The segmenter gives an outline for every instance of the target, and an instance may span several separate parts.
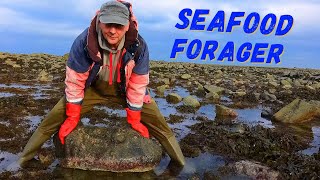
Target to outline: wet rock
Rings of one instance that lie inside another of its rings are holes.
[[[181,148],[183,153],[185,157],[198,157],[200,155],[201,151],[198,147],[194,147],[184,144],[180,146],[182,147]]]
[[[238,115],[238,113],[234,110],[230,108],[226,107],[222,105],[216,105],[216,113],[217,117],[225,116],[228,117],[237,117]]]
[[[293,82],[293,86],[297,87],[301,87],[302,86],[299,80],[294,80]]]
[[[167,95],[166,100],[171,103],[177,103],[181,102],[182,98],[181,96],[180,96],[176,93],[171,93]]]
[[[297,98],[289,104],[281,109],[276,113],[273,115],[272,119],[278,121],[280,121],[286,123],[298,123],[307,122],[313,120],[317,118],[320,118],[320,101],[313,101],[315,100],[308,101]]]
[[[205,96],[208,100],[209,99],[216,101],[220,99],[220,95],[214,92],[210,92],[205,94],[207,95]]]
[[[235,120],[234,122],[234,117],[223,116],[219,116],[217,115],[214,120],[214,121],[217,125],[221,125],[232,126],[230,125],[234,124]]]
[[[169,78],[165,78],[160,81],[162,82],[166,85],[169,85],[170,83],[170,82]]]
[[[261,117],[269,119],[272,117],[273,113],[271,109],[263,109],[261,113]]]
[[[247,93],[244,91],[239,90],[239,91],[234,92],[233,95],[235,97],[242,97],[246,95]]]
[[[198,82],[194,83],[197,85],[197,91],[205,92],[203,91],[205,91],[203,86]]]
[[[41,70],[41,71],[38,76],[38,80],[44,82],[52,81],[53,80],[53,76],[48,74],[49,73],[44,70]]]
[[[273,94],[271,94],[266,91],[264,91],[264,92],[261,97],[262,97],[262,99],[269,101],[271,101],[272,102],[277,100],[277,97]]]
[[[256,101],[258,101],[260,98],[260,93],[253,93],[254,96]]]
[[[224,88],[212,85],[205,85],[204,88],[207,92],[217,93],[218,94],[222,94],[224,92]]]
[[[185,106],[189,106],[195,108],[200,107],[200,104],[198,100],[192,96],[188,96],[184,98],[183,97],[183,102]]]
[[[221,78],[223,76],[223,72],[221,70],[217,70],[214,74],[214,77],[217,78]]]
[[[51,149],[41,149],[40,151],[39,149],[38,156],[40,161],[43,165],[48,166],[53,163],[53,162],[55,159],[55,155],[53,150]]]
[[[281,87],[286,90],[293,88],[292,87],[291,85],[290,85],[285,85]]]
[[[276,89],[272,88],[271,88],[267,91],[271,94],[274,94],[276,91]]]
[[[271,80],[275,80],[275,77],[272,75],[268,73],[266,74],[266,78]]]
[[[289,81],[285,80],[282,80],[280,81],[281,85],[286,86],[286,85],[291,86],[291,83]]]
[[[320,83],[316,83],[311,86],[316,89],[320,89]]]
[[[162,86],[159,86],[155,89],[157,89],[157,94],[162,97],[163,95],[164,97],[164,93],[166,89],[167,88],[170,86],[166,85],[160,85]]]
[[[12,66],[14,68],[21,68],[21,66],[16,63],[17,62],[10,60],[12,59],[7,59],[6,61],[5,59],[5,64]]]
[[[305,88],[310,91],[314,92],[316,89],[313,87],[309,85],[306,85]]]
[[[170,79],[170,83],[175,83],[176,82],[176,78],[175,77],[171,77]]]
[[[246,175],[254,179],[258,179],[263,180],[270,179],[274,180],[280,178],[280,173],[271,169],[272,168],[267,167],[262,165],[257,162],[247,161],[248,160],[245,160],[234,163],[233,165],[231,165],[237,174],[241,174]]]
[[[177,123],[183,122],[184,118],[185,117],[181,115],[177,115],[171,114],[169,116],[169,120],[167,120],[167,122],[172,124]]]
[[[54,139],[54,143],[56,147],[56,153],[59,158],[61,158],[60,164],[62,167],[89,170],[94,170],[118,172],[144,172],[153,169],[160,161],[162,153],[161,147],[150,139],[145,138],[132,129],[127,125],[122,127],[114,128],[79,126],[67,136],[64,147],[61,145],[57,135]]]
[[[183,74],[181,77],[181,79],[187,80],[191,78],[191,75],[189,74]]]
[[[279,85],[277,82],[271,81],[267,84],[270,86],[274,88],[278,87]]]

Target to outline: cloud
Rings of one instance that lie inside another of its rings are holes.
[[[66,37],[73,36],[73,37],[79,34],[82,30],[73,26],[72,24],[67,23],[55,22],[51,22],[40,20],[27,14],[22,13],[9,8],[1,7],[0,8],[0,31],[8,31],[12,32],[12,31],[20,33],[31,33],[45,35]]]
[[[234,11],[257,12],[262,14],[273,13],[278,15],[289,14],[293,16],[295,20],[295,24],[293,31],[299,33],[304,32],[316,32],[320,29],[320,25],[315,23],[317,20],[317,13],[320,8],[320,3],[316,1],[284,0],[272,0],[268,1],[262,0],[256,0],[253,7],[251,1],[247,0],[239,1],[234,1],[230,0],[226,1],[216,0],[209,1],[205,0],[200,0],[196,1],[192,0],[163,0],[159,1],[139,0],[127,0],[132,3],[134,12],[138,18],[140,24],[140,28],[157,31],[164,31],[173,30],[176,23],[180,22],[178,15],[183,8],[202,9],[210,9],[211,11],[205,23],[208,24],[217,10],[225,10],[228,19],[229,14]],[[22,24],[20,31],[39,33],[47,35],[64,36],[73,36],[78,33],[84,28],[78,24],[88,24],[90,20],[103,2],[99,1],[85,0],[71,0],[67,1],[59,0],[53,1],[31,0],[0,0],[0,26],[4,32],[3,28],[12,29],[18,24]],[[47,22],[51,20],[40,17],[39,12],[44,13],[43,16],[50,14],[54,22]],[[66,17],[66,21],[60,22],[57,19],[58,15]],[[72,16],[73,20],[69,19]],[[20,30],[14,29],[18,32]]]
[[[162,22],[152,23],[147,24],[150,29],[163,30],[167,30],[173,27],[178,21],[178,15],[180,11],[185,8],[198,9],[211,9],[210,17],[214,16],[214,12],[219,10],[223,10],[226,12],[227,18],[230,13],[234,11],[243,11],[247,13],[253,12],[257,12],[263,15],[270,13],[275,13],[278,17],[281,15],[288,14],[293,16],[295,20],[295,28],[297,32],[308,31],[312,31],[313,28],[320,29],[320,25],[315,23],[317,20],[317,14],[320,8],[320,3],[315,1],[284,0],[277,1],[273,0],[270,1],[258,0],[254,2],[255,6],[252,6],[252,1],[243,1],[239,2],[231,1],[207,1],[201,0],[197,1],[185,0],[177,0],[173,1],[169,0],[153,1],[151,2],[147,0],[129,0],[133,3],[133,7],[136,13],[142,20],[147,17],[163,19]],[[207,18],[206,24],[210,22]]]

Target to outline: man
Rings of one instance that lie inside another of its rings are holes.
[[[130,126],[146,138],[149,138],[149,132],[160,142],[165,149],[172,160],[183,166],[185,163],[184,157],[177,141],[173,133],[165,121],[153,99],[151,99],[146,87],[149,82],[149,55],[147,45],[143,38],[139,35],[137,30],[138,24],[131,10],[131,4],[119,0],[108,2],[102,5],[100,10],[93,19],[89,27],[76,38],[71,48],[66,68],[65,91],[65,96],[55,106],[41,123],[32,136],[25,147],[19,160],[21,166],[27,166],[28,162],[35,156],[37,151],[42,145],[46,141],[59,129],[58,135],[63,145],[65,138],[77,125],[80,119],[80,115],[85,113],[91,110],[95,104],[103,102],[115,102],[123,105],[127,113],[127,122],[132,125]]]

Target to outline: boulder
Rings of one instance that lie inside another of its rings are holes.
[[[184,98],[183,101],[184,105],[187,106],[194,107],[192,108],[200,107],[200,105],[199,101],[195,98],[191,96],[188,96]]]
[[[171,103],[179,103],[182,99],[183,98],[176,93],[171,93],[167,95],[166,100]]]
[[[112,171],[113,172],[141,172],[150,171],[158,165],[161,159],[162,154],[162,150],[159,144],[150,139],[145,138],[131,128],[127,125],[123,125],[123,127],[106,127],[84,126],[79,126],[68,135],[65,140],[65,144],[62,146],[57,136],[54,138],[54,142],[56,149],[56,154],[59,159],[60,157],[60,166],[67,168],[73,168],[87,170]]]
[[[207,92],[217,93],[218,94],[222,94],[224,92],[224,88],[212,85],[205,85],[204,88]]]
[[[219,117],[227,116],[228,117],[237,117],[238,115],[238,113],[234,110],[230,108],[226,107],[222,105],[216,105],[216,116]]]
[[[320,118],[320,101],[313,101],[315,100],[308,101],[297,98],[289,104],[281,109],[276,113],[273,115],[272,119],[278,121],[280,121],[286,123],[298,123],[307,122],[313,120],[317,118]]]
[[[160,97],[164,96],[164,93],[166,89],[166,88],[170,87],[167,85],[163,85],[159,86],[155,89],[157,89],[157,93]]]
[[[220,98],[219,94],[218,94],[214,92],[210,92],[205,94],[207,95],[205,97],[208,99],[219,100]]]
[[[181,77],[181,79],[187,80],[191,78],[191,75],[189,74],[183,74]]]
[[[280,177],[280,173],[271,169],[270,167],[264,166],[257,162],[250,161],[246,160],[243,160],[230,165],[228,166],[231,166],[233,170],[234,169],[236,174],[239,174],[246,175],[252,178],[253,179],[279,179]]]

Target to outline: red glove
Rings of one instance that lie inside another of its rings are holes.
[[[140,122],[141,118],[141,111],[135,111],[128,109],[130,108],[125,108],[125,109],[127,112],[127,121],[130,125],[131,123],[132,128],[141,134],[143,137],[148,138],[149,138],[149,132],[147,128]]]
[[[64,144],[64,138],[68,135],[74,130],[77,125],[80,119],[81,105],[78,104],[66,103],[66,112],[67,118],[61,126],[59,132],[59,137],[62,144]]]

